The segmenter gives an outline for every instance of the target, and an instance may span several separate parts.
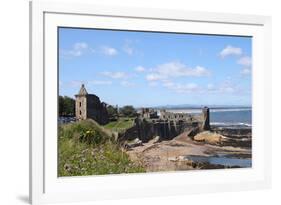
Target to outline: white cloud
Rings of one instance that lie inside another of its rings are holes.
[[[94,50],[90,48],[87,43],[83,42],[78,42],[74,44],[73,44],[72,48],[68,50],[62,49],[60,51],[60,55],[61,53],[62,57],[70,57],[68,56],[77,57],[82,56],[84,53],[90,49],[92,51]]]
[[[247,67],[245,68],[243,68],[241,72],[241,74],[246,75],[250,74],[251,72],[251,68]]]
[[[127,81],[121,81],[120,84],[125,87],[131,87],[135,86],[135,84],[131,82]]]
[[[139,42],[137,41],[139,40],[126,39],[124,44],[122,48],[122,49],[127,55],[132,56],[130,55],[136,54],[136,50],[133,45],[134,45]]]
[[[178,93],[184,93],[197,92],[201,91],[200,87],[197,84],[193,83],[188,83],[184,84],[180,83],[166,82],[165,83],[164,81],[163,86],[174,91]]]
[[[87,52],[92,52],[92,53],[96,52],[96,50],[90,47],[87,43],[83,42],[78,42],[74,44],[73,44],[71,48],[69,50],[63,49],[60,50],[60,53],[62,57],[77,57],[81,56]],[[118,54],[118,50],[112,47],[106,46],[102,46],[101,45],[100,50],[97,50],[98,52],[108,56],[114,56]]]
[[[222,58],[224,58],[228,56],[234,55],[235,56],[240,56],[242,53],[242,49],[238,47],[234,47],[230,45],[226,46],[219,54]]]
[[[222,84],[215,85],[211,83],[207,84],[207,86],[205,87],[203,87],[197,84],[192,82],[190,83],[179,83],[167,80],[163,80],[165,81],[162,81],[162,86],[171,90],[178,93],[183,93],[183,94],[188,93],[192,93],[192,92],[197,93],[201,93],[218,94],[216,93],[233,94],[238,93],[241,91],[238,86],[233,84],[232,82],[227,80],[221,83]]]
[[[145,72],[147,70],[144,68],[145,67],[139,66],[135,68],[135,71],[140,72]]]
[[[173,82],[167,80],[162,82],[164,83],[162,84],[164,87],[171,88],[175,85]]]
[[[237,85],[233,84],[233,82],[227,79],[227,80],[221,83],[218,87],[216,91],[222,93],[233,93],[238,91],[238,89]]]
[[[123,79],[128,77],[128,75],[126,73],[122,72],[114,72],[104,71],[106,72],[102,72],[101,74],[107,77],[115,79]]]
[[[70,81],[65,84],[67,87],[73,87],[74,88],[79,87],[82,85],[80,84],[85,84],[85,82],[73,80],[74,81]]]
[[[235,88],[231,86],[227,85],[224,85],[220,87],[218,91],[222,93],[233,93],[235,90]]]
[[[183,64],[179,62],[169,62],[171,63],[166,63],[158,66],[155,68],[150,69],[151,73],[149,73],[146,77],[147,80],[150,81],[165,80],[165,79],[181,77],[193,76],[195,77],[206,76],[210,75],[210,70],[209,72],[206,68],[199,66],[194,67],[196,68],[190,68]]]
[[[118,52],[115,48],[106,46],[102,46],[101,49],[102,53],[105,55],[110,56],[114,56],[118,54]]]
[[[250,93],[250,91],[248,87],[242,87],[234,81],[230,79],[226,79],[226,80],[216,85],[210,83],[207,87],[207,89],[204,89],[203,93],[204,92],[211,94],[223,94],[232,95],[236,95],[240,96],[244,94]]]
[[[242,58],[238,59],[237,63],[241,65],[245,66],[249,67],[247,66],[251,66],[252,61],[250,57],[246,56],[243,56],[245,57],[240,57]]]
[[[126,44],[123,48],[124,52],[128,54],[129,55],[133,55],[134,51],[134,50],[131,46],[127,45]]]
[[[251,57],[247,56],[241,56],[243,53],[242,49],[238,47],[234,47],[230,45],[229,45],[221,51],[219,55],[223,58],[225,58],[227,56],[236,56],[240,58],[235,62],[239,65],[242,65],[244,67],[241,71],[241,74],[246,75],[251,73],[251,69],[252,61]]]
[[[158,82],[152,81],[154,82],[150,82],[147,84],[151,87],[155,87],[159,85]]]
[[[148,74],[146,77],[147,80],[150,81],[155,81],[167,78],[165,76],[165,78],[162,76],[158,74]]]
[[[112,84],[112,82],[111,81],[101,80],[93,80],[87,81],[71,80],[73,81],[63,82],[63,84],[60,80],[60,86],[62,86],[66,88],[77,88],[77,89],[81,87],[82,84],[89,85],[87,86],[96,85],[101,85],[108,86]]]
[[[89,84],[98,85],[111,85],[112,83],[112,81],[108,81],[96,80],[92,80],[94,81],[89,81]]]
[[[241,74],[246,75],[250,74],[251,72],[252,59],[251,58],[247,56],[245,56],[241,57],[239,60],[238,58],[237,64],[242,65],[243,67],[242,71],[241,69]]]
[[[210,83],[210,84],[207,85],[207,90],[210,91],[215,91],[216,90],[214,85]]]
[[[75,50],[87,49],[88,48],[88,44],[84,42],[77,42],[79,43],[75,43],[73,47]]]

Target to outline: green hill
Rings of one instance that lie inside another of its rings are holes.
[[[145,171],[140,163],[131,161],[126,153],[118,143],[114,139],[113,133],[99,125],[99,124],[92,120],[84,120],[59,126],[58,149],[59,172],[58,173],[59,176],[72,176],[95,175],[109,174],[130,173],[143,172]]]

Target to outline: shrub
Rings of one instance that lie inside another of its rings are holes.
[[[102,143],[104,139],[99,133],[94,130],[88,130],[85,132],[80,133],[80,137],[79,138],[80,142],[85,142],[89,144],[98,144]]]
[[[144,168],[139,164],[141,163],[131,161],[128,155],[113,138],[113,134],[100,126],[94,120],[85,120],[60,126],[59,130],[58,149],[58,161],[59,167],[58,176],[72,176],[95,175],[109,174],[128,173],[145,172]]]
[[[71,139],[72,138],[77,140],[77,137],[80,141],[85,142],[91,142],[95,143],[95,144],[104,142],[108,140],[112,140],[112,133],[106,130],[93,120],[88,119],[88,120],[79,121],[74,123],[70,123],[65,125],[61,125],[59,128],[59,136],[62,138],[67,138]]]

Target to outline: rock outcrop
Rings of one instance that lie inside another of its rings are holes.
[[[194,136],[194,140],[200,142],[204,142],[210,144],[218,145],[222,145],[223,143],[227,141],[227,139],[222,135],[208,131],[203,131],[205,132],[200,132],[200,133]]]
[[[205,131],[199,133],[193,137],[193,140],[199,142],[203,142],[209,144],[223,146],[242,147],[247,147],[247,148],[251,147],[252,142],[251,140],[251,136],[247,135],[247,137],[246,137],[243,135],[232,135],[229,133],[225,131],[224,132],[222,131],[221,133],[225,133],[228,135],[226,136],[221,134],[217,132],[211,131]]]

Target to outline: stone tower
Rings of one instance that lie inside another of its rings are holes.
[[[75,110],[76,118],[79,120],[84,120],[89,118],[94,120],[100,124],[102,125],[108,123],[109,119],[107,109],[107,104],[103,102],[100,101],[99,97],[93,94],[88,94],[88,93],[83,83],[77,95],[75,95],[76,99],[75,106]]]
[[[210,130],[210,124],[209,113],[209,109],[208,107],[204,107],[202,110],[203,118],[202,129],[205,130]]]
[[[76,97],[75,107],[75,112],[76,118],[80,120],[84,120],[87,119],[87,96],[88,94],[86,89],[83,83],[80,89],[78,94],[74,96]]]

